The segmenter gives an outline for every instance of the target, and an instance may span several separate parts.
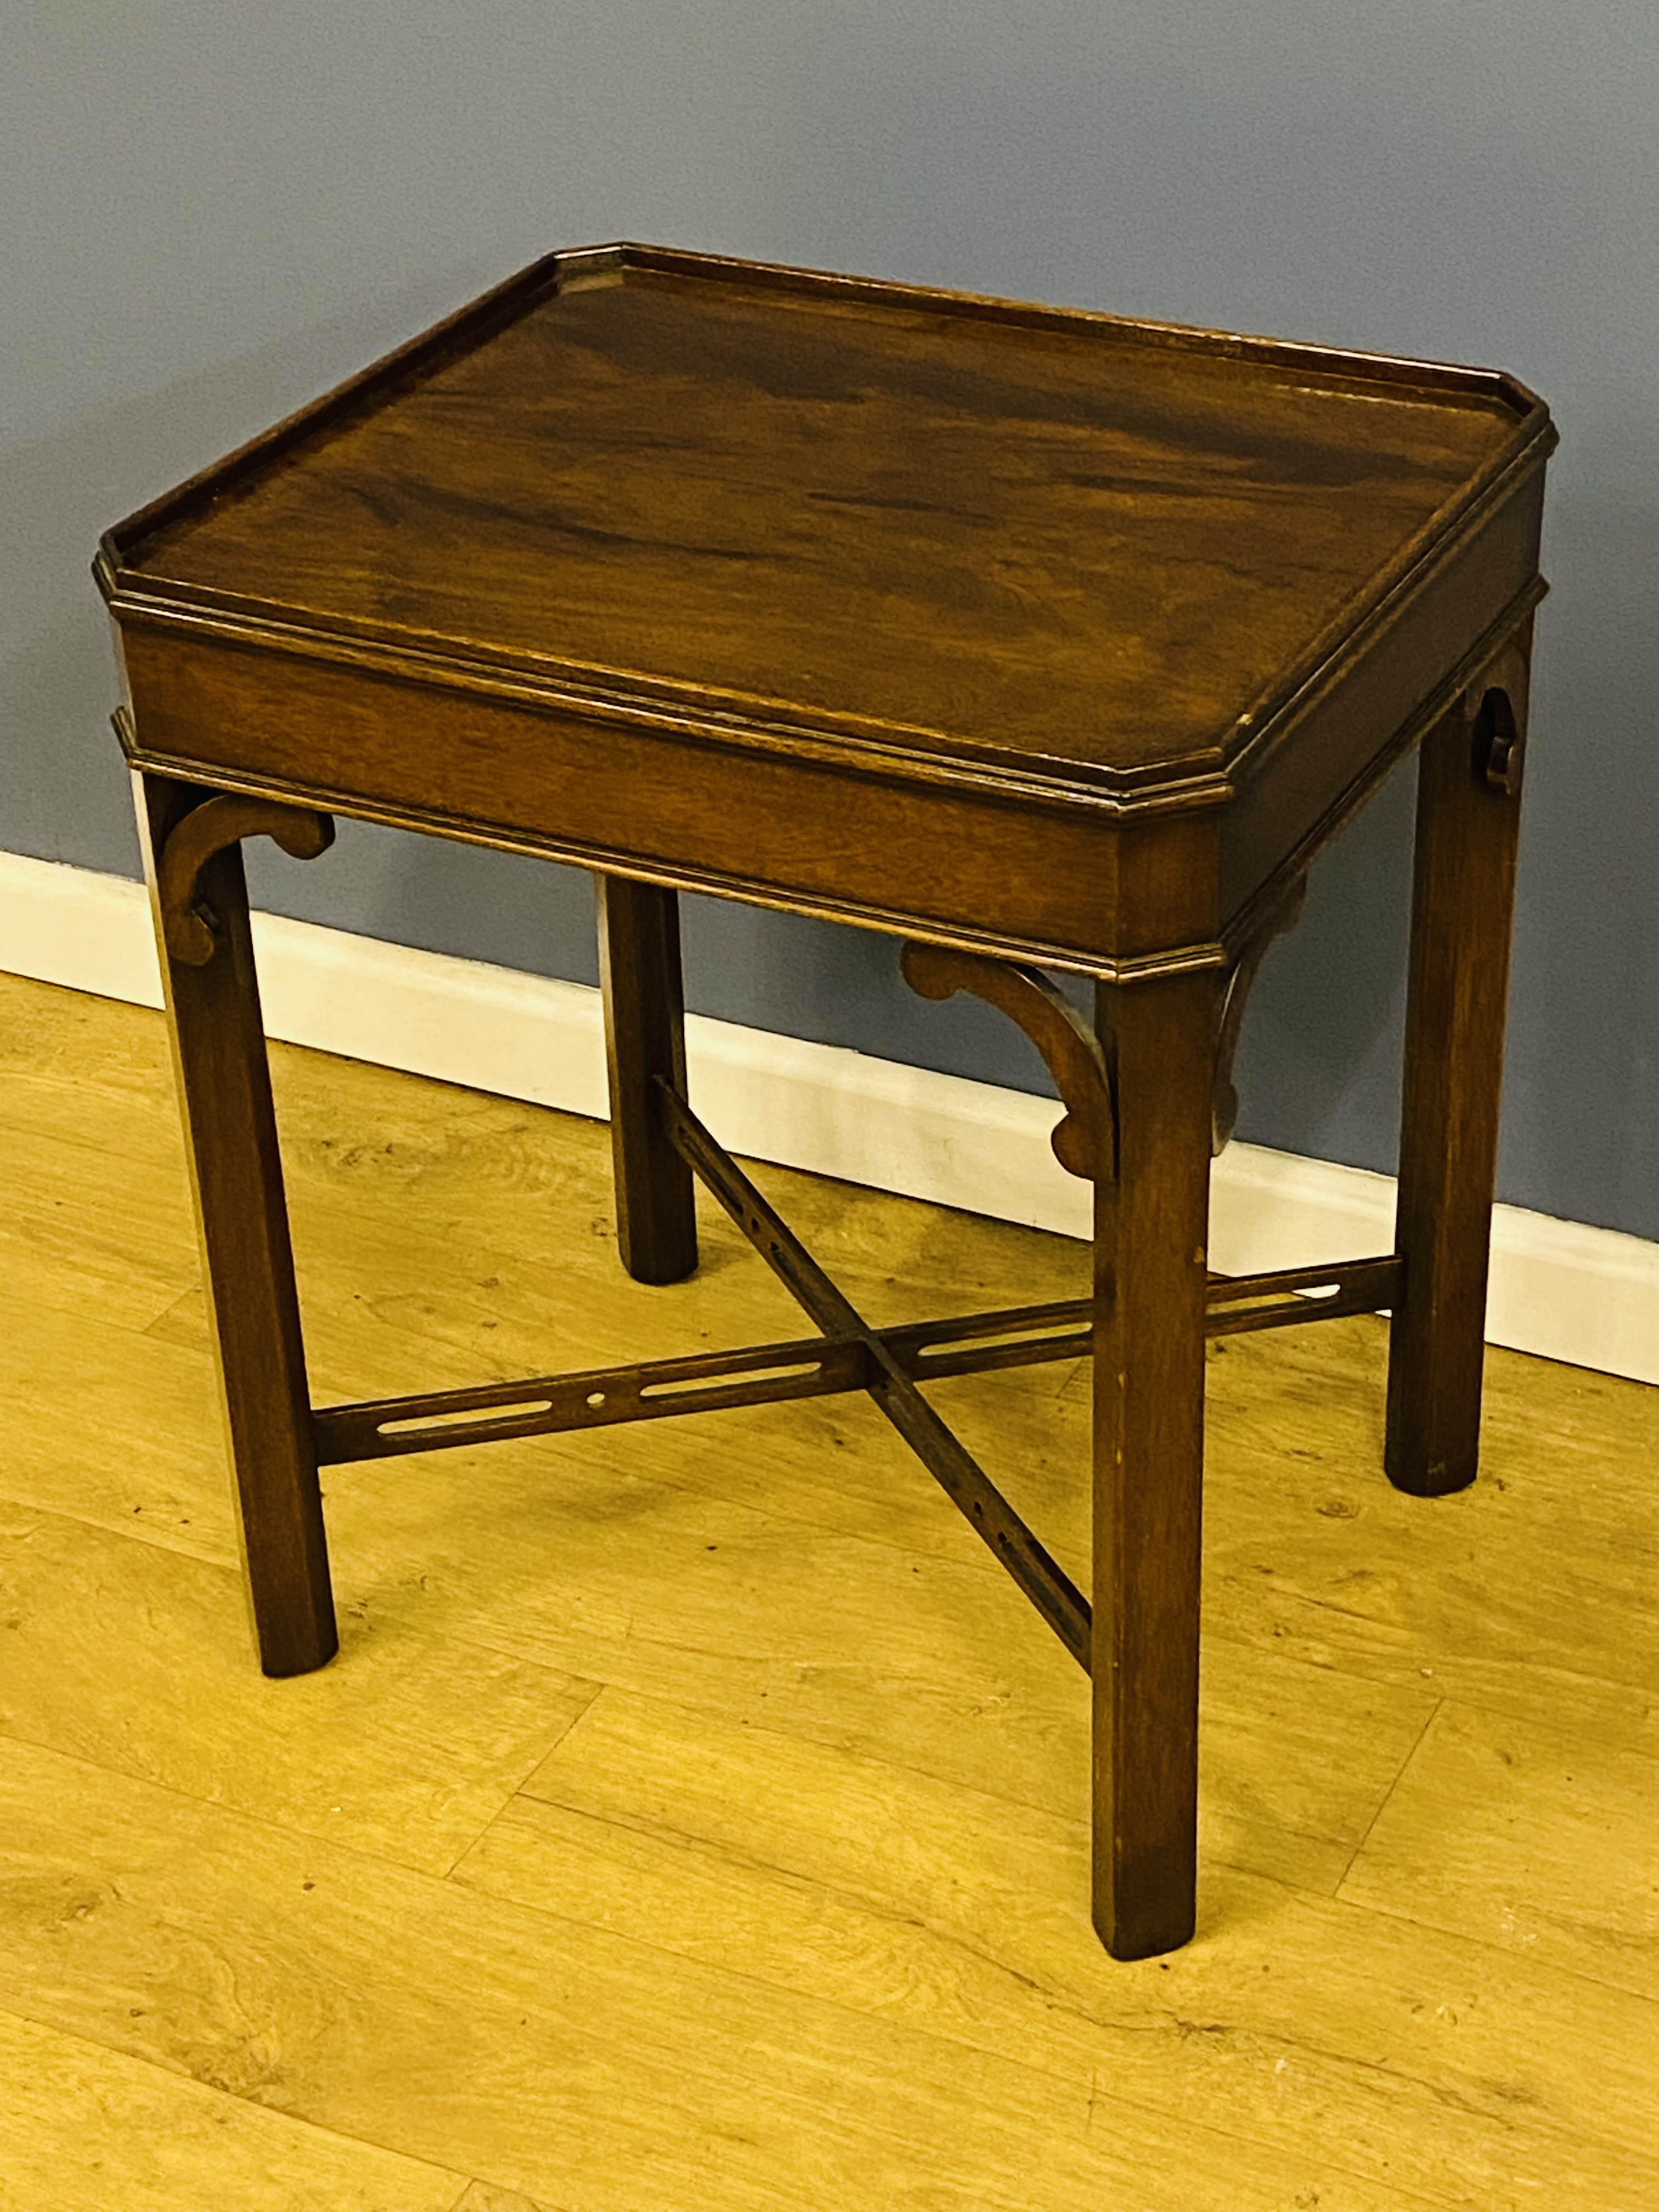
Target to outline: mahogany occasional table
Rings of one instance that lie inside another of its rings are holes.
[[[1508,376],[624,246],[554,254],[118,527],[96,563],[125,660],[121,740],[136,774],[263,1665],[275,1675],[319,1667],[336,1649],[318,1464],[837,1391],[868,1392],[1094,1680],[1094,1918],[1117,1958],[1176,1948],[1193,1931],[1205,1334],[1376,1310],[1392,1312],[1386,1470],[1401,1489],[1437,1495],[1474,1479],[1519,785],[1549,416]],[[257,831],[306,856],[330,842],[331,811],[580,864],[598,878],[621,1253],[635,1279],[666,1285],[696,1267],[692,1176],[702,1178],[799,1300],[818,1334],[804,1341],[325,1409],[310,1405],[238,842]],[[1030,1033],[1066,1107],[1054,1148],[1097,1194],[1092,1299],[877,1330],[865,1322],[694,1115],[685,1096],[676,893],[683,886],[894,933],[921,994],[978,993]],[[1229,1282],[1206,1267],[1208,1165],[1231,1120],[1231,1058],[1248,986],[1270,937],[1293,918],[1308,866],[1404,754],[1422,747],[1398,1224],[1394,1253],[1335,1267]],[[1095,1381],[1092,1608],[933,1412],[919,1386],[933,1377],[1092,1351]],[[1095,1017],[1085,1022],[1042,970],[1093,978]]]

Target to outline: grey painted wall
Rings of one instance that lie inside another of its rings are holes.
[[[1319,0],[3,0],[0,381],[5,401],[0,841],[15,851],[136,873],[126,790],[106,725],[112,669],[86,562],[106,523],[547,247],[623,235],[1081,305],[1511,367],[1547,396],[1565,430],[1553,474],[1513,1003],[1503,1194],[1542,1210],[1659,1238],[1659,10],[1632,0],[1401,0],[1364,12]],[[1398,780],[1318,872],[1306,920],[1264,972],[1241,1054],[1244,1136],[1377,1168],[1393,1162],[1411,793]],[[688,921],[690,994],[708,1012],[1036,1089],[1042,1071],[988,1011],[909,1001],[886,940],[696,902]],[[264,903],[369,933],[581,979],[594,975],[587,884],[568,872],[360,830],[310,868],[258,862]]]

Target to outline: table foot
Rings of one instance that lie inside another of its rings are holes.
[[[1394,1486],[1415,1495],[1447,1495],[1472,1483],[1478,1464],[1491,1215],[1494,1196],[1507,987],[1531,624],[1429,734],[1421,749],[1395,1251],[1404,1265],[1404,1293],[1393,1308],[1384,1467]]]

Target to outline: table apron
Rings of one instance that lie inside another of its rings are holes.
[[[1420,731],[1421,709],[1542,591],[1536,570],[1544,475],[1540,467],[1464,531],[1237,757],[1235,796],[1219,807],[1120,813],[988,783],[977,789],[794,752],[760,750],[646,719],[602,718],[562,701],[455,687],[403,671],[126,616],[119,623],[137,765],[204,783],[919,937],[1121,978],[1220,962],[1217,939],[1277,872],[1303,869]]]
[[[604,722],[532,701],[452,690],[398,674],[125,621],[121,642],[134,727],[125,735],[134,765],[216,787],[253,792],[346,814],[843,921],[1107,975],[1216,963],[1216,811],[1124,817],[1081,805],[1071,811],[991,787],[979,792],[701,740],[643,723]]]

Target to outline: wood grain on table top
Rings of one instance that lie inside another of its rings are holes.
[[[1249,713],[1274,698],[1333,623],[1353,618],[1515,445],[1528,397],[1503,380],[1158,331],[1094,316],[1043,316],[890,288],[790,286],[662,255],[527,294],[522,313],[362,386],[357,402],[168,512],[150,532],[118,532],[126,577],[161,599],[164,581],[311,624],[583,676],[600,686],[875,731],[920,748],[1111,770],[1217,756]]]

